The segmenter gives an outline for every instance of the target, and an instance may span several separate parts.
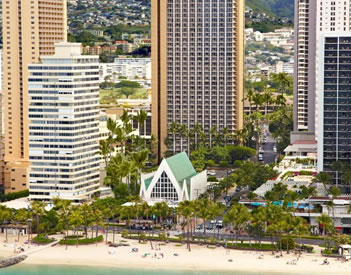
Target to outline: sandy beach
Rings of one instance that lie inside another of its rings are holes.
[[[129,247],[110,248],[104,242],[97,245],[82,246],[76,247],[70,246],[66,251],[65,246],[59,245],[38,250],[38,246],[32,246],[24,245],[26,238],[22,237],[19,242],[14,242],[16,237],[9,237],[8,243],[4,244],[4,236],[0,236],[0,256],[3,257],[13,254],[13,245],[16,243],[17,247],[21,245],[27,252],[32,250],[28,258],[21,264],[46,265],[59,265],[94,266],[124,268],[143,269],[192,270],[225,271],[248,271],[305,273],[350,274],[351,262],[343,263],[334,259],[329,258],[330,265],[322,265],[324,258],[320,256],[320,250],[315,254],[308,254],[304,253],[294,265],[286,263],[297,259],[296,255],[293,253],[288,254],[284,253],[282,258],[275,258],[270,252],[260,253],[244,251],[228,250],[221,248],[210,249],[206,247],[191,245],[191,253],[186,249],[186,245],[181,246],[171,243],[164,245],[158,245],[153,241],[154,248],[159,246],[160,250],[151,249],[150,243],[144,244],[140,244],[136,241],[127,240]],[[116,243],[121,240],[120,235],[116,236]],[[137,248],[139,252],[132,252],[132,248]],[[150,255],[143,257],[146,254]]]

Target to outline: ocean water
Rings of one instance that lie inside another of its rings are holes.
[[[295,275],[291,273],[271,273],[234,271],[230,272],[215,272],[193,271],[185,271],[145,270],[118,269],[114,268],[104,268],[86,267],[64,266],[46,266],[24,265],[19,265],[3,269],[0,269],[0,275]],[[296,273],[296,275],[309,275],[305,273]]]

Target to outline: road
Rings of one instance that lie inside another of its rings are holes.
[[[268,164],[273,163],[275,162],[276,154],[277,153],[273,152],[273,147],[274,147],[276,143],[274,139],[268,134],[266,139],[266,143],[263,144],[262,147],[264,154],[263,152],[263,157],[264,163]]]

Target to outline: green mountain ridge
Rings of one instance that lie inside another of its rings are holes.
[[[294,19],[294,0],[246,0],[246,5],[258,13],[265,13],[270,16],[278,17],[283,18],[281,17],[286,17],[292,20]]]

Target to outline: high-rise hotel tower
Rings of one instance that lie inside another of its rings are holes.
[[[66,0],[2,0],[3,39],[3,81],[5,137],[5,193],[20,191],[28,188],[29,169],[28,148],[28,73],[27,68],[29,63],[33,63],[38,62],[41,55],[49,55],[54,54],[54,42],[66,41],[67,32]]]
[[[318,78],[318,68],[321,68],[319,63],[319,41],[324,33],[345,33],[351,31],[351,22],[350,18],[351,4],[351,0],[344,0],[340,1],[332,0],[295,0],[295,59],[294,82],[294,131],[309,131],[318,134],[318,117],[317,106],[320,106],[317,89],[318,82],[323,80]]]
[[[56,51],[55,55],[49,56],[42,56],[40,64],[29,64],[29,159],[31,163],[30,176],[30,198],[34,200],[50,200],[55,197],[73,200],[77,202],[88,199],[100,188],[100,158],[98,154],[99,146],[99,73],[98,56],[81,55],[81,43],[55,43]]]
[[[152,0],[152,104],[153,134],[158,138],[158,154],[160,158],[166,150],[165,141],[168,135],[169,128],[172,122],[185,125],[191,130],[198,122],[207,134],[214,125],[220,130],[226,127],[232,132],[243,125],[243,82],[244,60],[244,0]],[[177,152],[187,150],[188,146],[181,135],[177,135],[170,146]]]

